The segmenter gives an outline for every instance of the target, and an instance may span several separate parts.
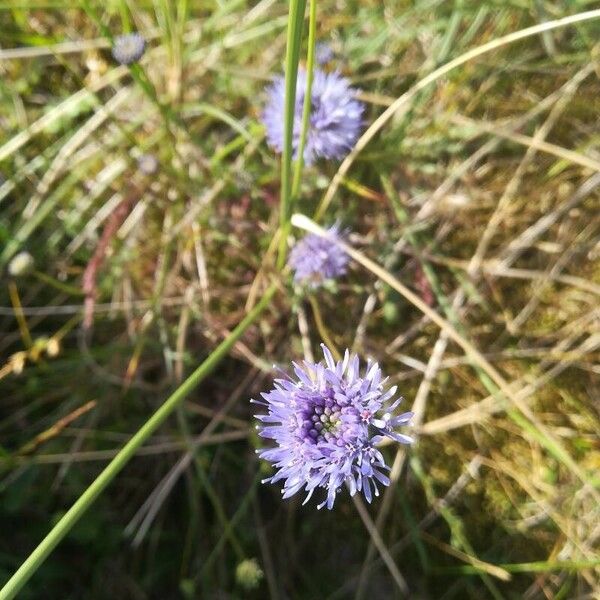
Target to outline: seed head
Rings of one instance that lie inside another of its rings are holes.
[[[252,558],[253,559],[245,559],[237,565],[235,574],[236,580],[242,588],[249,591],[257,588],[263,578],[264,574],[256,559]]]

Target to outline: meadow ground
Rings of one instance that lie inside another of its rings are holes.
[[[261,118],[269,82],[284,71],[288,9],[298,1],[92,0],[0,0],[0,587],[130,438],[259,302],[264,307],[242,334],[137,452],[34,574],[17,597],[53,599],[275,598],[301,600],[359,598],[512,599],[597,598],[600,591],[600,364],[600,10],[588,0],[323,0],[317,3],[316,38],[332,51],[322,69],[349,77],[365,107],[362,136],[345,161],[319,160],[305,168],[290,202],[280,192],[287,164],[267,145]],[[392,482],[371,505],[343,491],[331,511],[280,496],[280,486],[259,483],[273,471],[254,451],[263,446],[249,401],[272,387],[274,363],[290,373],[290,361],[320,356],[320,342],[376,359],[413,412],[414,445],[383,444]],[[306,233],[286,224],[294,211],[326,226],[339,221],[354,252],[347,275],[319,289],[300,291],[278,259],[282,240],[291,246]],[[148,42],[139,62],[120,66],[111,55],[112,37],[128,31],[141,31]],[[306,64],[308,7],[299,56]]]

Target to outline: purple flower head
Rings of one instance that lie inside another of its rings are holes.
[[[145,38],[140,33],[131,33],[115,37],[113,42],[112,53],[114,59],[122,65],[129,65],[139,60],[144,53],[146,42]]]
[[[296,378],[275,379],[273,390],[262,394],[263,401],[251,401],[267,407],[267,414],[257,415],[259,435],[275,441],[276,447],[257,450],[260,457],[272,463],[277,473],[262,482],[274,483],[283,479],[283,498],[291,497],[303,488],[307,493],[304,503],[309,500],[317,488],[326,489],[326,497],[318,506],[332,508],[341,485],[346,484],[351,496],[361,491],[368,502],[379,495],[377,481],[386,487],[390,482],[385,473],[390,470],[376,445],[386,437],[402,443],[412,443],[412,438],[394,431],[398,426],[408,424],[413,414],[409,412],[393,417],[393,412],[403,398],[398,399],[387,407],[383,406],[396,394],[396,386],[384,391],[385,381],[377,363],[369,360],[362,376],[359,371],[359,358],[347,350],[342,361],[335,361],[327,346],[322,345],[325,361],[316,364],[304,361],[303,367],[293,362]]]
[[[345,157],[353,146],[360,133],[364,105],[356,99],[356,90],[350,87],[349,81],[336,72],[328,74],[315,68],[311,93],[311,112],[304,152],[305,165],[311,165],[317,158],[338,159]],[[277,152],[282,152],[284,143],[284,111],[285,79],[280,75],[268,90],[268,102],[262,114],[262,120],[266,127],[268,144]],[[300,138],[303,104],[305,95],[307,75],[305,69],[299,69],[298,74],[294,118],[293,141],[294,159],[297,155]]]
[[[349,260],[347,254],[330,238],[341,239],[339,225],[335,224],[328,229],[329,238],[313,234],[308,234],[294,245],[290,253],[288,263],[294,271],[294,281],[301,284],[305,283],[314,288],[319,287],[324,281],[337,278],[346,273]]]
[[[158,170],[159,164],[158,160],[155,155],[151,154],[143,154],[138,157],[137,162],[138,168],[143,174],[147,175],[151,175],[155,174]]]
[[[315,57],[318,64],[322,65],[327,63],[331,61],[334,57],[334,53],[330,45],[326,42],[318,42],[315,46]]]

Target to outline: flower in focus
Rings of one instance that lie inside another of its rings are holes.
[[[333,240],[342,238],[337,224],[328,229],[328,237],[324,237],[314,234],[308,234],[294,245],[290,253],[288,263],[294,272],[294,281],[301,284],[306,284],[314,288],[320,286],[324,281],[337,278],[346,273],[349,259],[347,255]]]
[[[114,59],[122,65],[129,65],[139,60],[142,56],[144,52],[146,44],[145,38],[140,33],[131,33],[115,37],[113,42],[112,53]]]
[[[336,362],[328,348],[322,345],[326,364],[306,362],[302,366],[293,362],[296,379],[289,378],[275,379],[273,390],[262,394],[263,400],[251,401],[267,408],[267,414],[257,415],[259,436],[274,440],[276,447],[258,450],[259,456],[272,464],[277,471],[273,476],[263,481],[273,483],[283,480],[282,498],[288,498],[304,488],[307,493],[304,503],[309,500],[317,488],[324,488],[327,497],[317,506],[332,508],[341,485],[346,484],[351,496],[360,491],[369,503],[379,493],[377,482],[385,486],[390,485],[386,473],[389,469],[376,445],[385,438],[408,444],[413,439],[394,430],[399,426],[408,424],[413,414],[409,412],[393,417],[393,412],[403,398],[398,399],[386,408],[385,404],[396,394],[396,386],[384,391],[385,382],[378,364],[369,360],[361,376],[358,356],[346,350],[343,360]]]
[[[345,157],[353,146],[360,133],[364,105],[356,99],[356,90],[350,87],[349,81],[337,73],[327,73],[315,68],[311,94],[311,111],[304,154],[304,160],[307,165],[312,164],[317,158],[338,159]],[[262,120],[266,127],[268,144],[276,151],[282,153],[284,144],[285,78],[281,76],[276,78],[268,92],[268,102],[262,114]],[[303,104],[306,88],[307,75],[305,69],[299,69],[294,114],[293,141],[294,158],[296,158],[300,139]]]

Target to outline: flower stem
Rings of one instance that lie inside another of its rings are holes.
[[[309,26],[308,49],[306,69],[306,87],[303,108],[300,139],[299,142],[297,159],[295,165],[291,194],[292,202],[298,195],[300,188],[302,170],[304,165],[304,150],[306,143],[312,105],[312,86],[314,74],[314,66],[316,39],[316,30],[317,0],[310,0],[309,17]]]
[[[303,23],[306,4],[306,0],[290,0],[286,50],[285,89],[284,142],[282,157],[281,192],[280,224],[281,234],[277,264],[280,269],[284,266],[287,248],[287,240],[290,227],[290,221],[292,206],[292,176],[293,136],[297,79]]]
[[[181,384],[146,422],[105,468],[52,529],[0,591],[0,600],[10,600],[16,595],[57,545],[90,507],[100,494],[124,467],[143,443],[148,439],[182,401],[217,365],[227,354],[235,343],[268,305],[277,289],[273,283],[267,290],[259,302],[193,373]]]
[[[317,329],[325,345],[330,349],[332,354],[337,361],[342,360],[342,356],[337,347],[331,338],[323,321],[318,302],[313,295],[308,295],[308,299],[312,309]]]

